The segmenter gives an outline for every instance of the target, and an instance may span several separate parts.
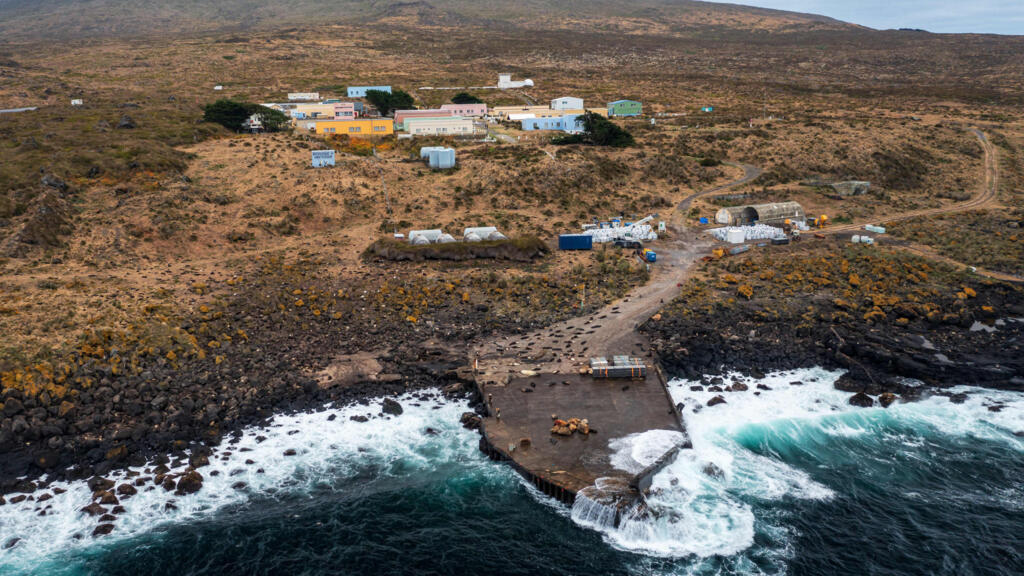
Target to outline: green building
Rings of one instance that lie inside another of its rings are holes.
[[[639,116],[642,112],[642,105],[640,101],[626,100],[620,100],[608,103],[608,116]]]

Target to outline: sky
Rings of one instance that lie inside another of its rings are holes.
[[[878,29],[911,28],[923,29],[934,32],[965,33],[969,32],[1024,35],[1024,0],[731,0],[731,3],[822,15]]]

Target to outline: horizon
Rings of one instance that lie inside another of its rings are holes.
[[[765,8],[820,15],[855,24],[881,30],[890,29],[920,29],[936,33],[954,33],[1024,35],[1024,4],[1018,0],[980,0],[970,3],[954,0],[912,0],[901,2],[887,2],[880,0],[869,0],[852,3],[838,0],[740,0],[729,2],[713,0],[713,3],[730,3]]]

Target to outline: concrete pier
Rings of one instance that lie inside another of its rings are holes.
[[[506,379],[481,376],[477,378],[478,389],[488,408],[488,414],[483,420],[481,449],[494,459],[507,461],[541,491],[571,505],[578,492],[594,484],[600,478],[619,478],[637,494],[650,486],[650,479],[678,451],[679,446],[637,475],[612,466],[609,441],[636,433],[659,429],[685,433],[681,419],[673,405],[660,369],[653,365],[643,380],[597,379],[577,373],[552,372],[533,375],[509,374]],[[586,435],[580,433],[564,436],[551,433],[554,417],[559,419],[586,418],[592,430]]]

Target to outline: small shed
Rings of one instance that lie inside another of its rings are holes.
[[[806,221],[804,210],[798,202],[782,202],[776,203],[721,208],[716,214],[716,223],[732,226],[740,226],[758,223],[772,225],[782,225],[787,219],[797,223]]]

